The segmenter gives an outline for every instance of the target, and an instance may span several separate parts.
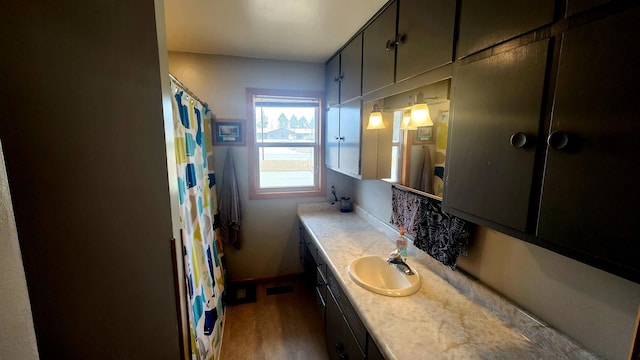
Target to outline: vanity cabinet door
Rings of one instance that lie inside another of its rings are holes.
[[[362,352],[346,320],[343,316],[336,300],[329,289],[326,310],[326,335],[327,347],[330,359],[365,359],[365,356]]]
[[[340,98],[340,54],[336,54],[326,65],[325,68],[325,92],[326,100],[327,107],[331,107],[339,104]]]
[[[533,177],[536,146],[535,141],[542,115],[541,113],[545,82],[545,73],[549,43],[547,39],[460,66],[454,76],[453,109],[447,153],[446,180],[444,206],[449,210],[457,210],[461,216],[467,214],[524,232],[527,226]],[[520,133],[528,138],[527,145],[511,144],[512,135]]]
[[[367,339],[367,359],[370,360],[384,360],[384,357],[375,343],[371,337],[369,336]]]
[[[450,0],[401,0],[399,4],[398,31],[396,38],[398,40],[396,66],[396,83],[424,72],[452,62],[453,56],[454,31],[455,23],[456,1]]]
[[[640,168],[637,164],[640,153],[640,110],[637,99],[640,89],[640,50],[634,44],[640,43],[638,27],[640,20],[640,7],[565,32],[562,42],[551,128],[552,135],[546,159],[538,233],[539,237],[567,248],[578,250],[579,254],[591,256],[604,269],[613,268],[618,274],[640,280],[640,229],[637,224],[640,217]],[[564,140],[568,140],[566,146],[562,147]]]
[[[394,83],[396,27],[397,2],[393,2],[390,6],[385,9],[364,31],[362,79],[362,93],[365,94]]]
[[[457,50],[457,57],[460,58],[551,23],[554,15],[554,0],[466,0],[461,2],[460,19],[460,31]]]
[[[341,52],[340,99],[341,104],[347,102],[361,95],[362,83],[362,34],[358,34]]]

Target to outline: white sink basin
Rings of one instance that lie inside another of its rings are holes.
[[[407,296],[413,294],[419,290],[421,285],[420,276],[412,266],[411,269],[415,275],[407,275],[402,272],[394,265],[389,265],[381,256],[363,256],[352,261],[348,266],[348,273],[352,280],[359,285],[364,288],[375,293],[390,296]]]

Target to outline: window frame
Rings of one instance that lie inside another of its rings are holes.
[[[246,88],[247,133],[249,176],[249,199],[269,199],[325,196],[324,143],[323,131],[324,125],[324,93],[313,91],[284,90],[253,88]],[[315,141],[302,144],[297,146],[314,148],[314,162],[316,186],[304,187],[259,188],[260,165],[259,160],[259,149],[265,145],[258,143],[256,137],[256,109],[254,99],[260,96],[264,96],[300,98],[312,98],[318,100],[318,113],[315,126]]]

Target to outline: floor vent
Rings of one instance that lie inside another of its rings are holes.
[[[266,294],[269,295],[276,295],[281,294],[292,293],[293,291],[293,286],[291,285],[284,285],[282,286],[278,286],[266,288]]]

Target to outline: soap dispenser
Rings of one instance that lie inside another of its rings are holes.
[[[399,250],[402,257],[406,257],[408,255],[407,248],[408,241],[404,235],[404,227],[400,227],[400,232],[398,237],[396,240],[396,246],[398,250]]]

